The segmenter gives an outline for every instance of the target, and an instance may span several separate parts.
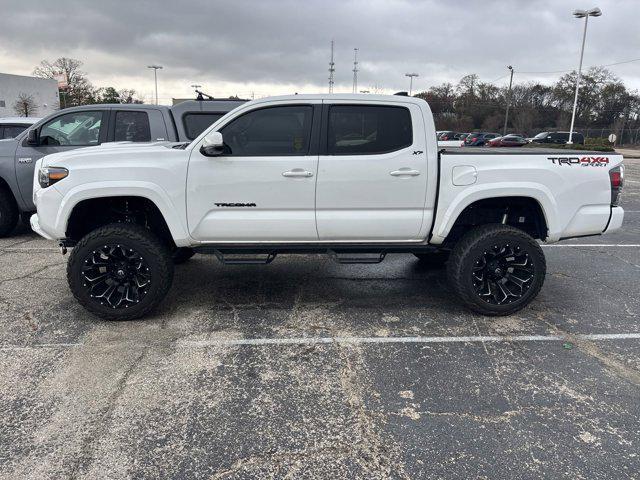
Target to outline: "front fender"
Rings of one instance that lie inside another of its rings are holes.
[[[185,211],[185,205],[175,205],[166,191],[156,184],[150,182],[126,180],[128,181],[103,181],[92,183],[86,183],[72,188],[64,193],[57,215],[55,223],[55,230],[58,234],[62,233],[60,238],[64,236],[67,228],[67,224],[73,210],[80,202],[90,199],[123,196],[143,197],[151,201],[157,206],[163,217],[177,246],[189,246],[192,242],[186,224],[186,218],[179,213]]]
[[[539,203],[549,231],[546,242],[554,242],[560,238],[561,228],[558,221],[557,212],[557,204],[549,188],[541,184],[529,182],[503,182],[490,185],[481,184],[464,187],[453,187],[439,199],[439,203],[447,208],[438,209],[430,243],[439,244],[443,243],[459,216],[468,206],[477,201],[494,198],[509,197],[530,197]]]

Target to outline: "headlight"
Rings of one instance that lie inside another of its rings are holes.
[[[39,183],[42,188],[46,188],[67,177],[69,173],[67,169],[60,167],[41,167],[39,171]]]

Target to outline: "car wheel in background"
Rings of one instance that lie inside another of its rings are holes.
[[[10,190],[6,187],[0,186],[0,238],[8,236],[15,228],[18,222],[19,214],[18,207]]]

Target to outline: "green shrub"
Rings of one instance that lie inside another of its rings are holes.
[[[611,143],[609,142],[608,138],[600,137],[589,137],[585,138],[585,145],[592,146],[598,146],[611,147]]]

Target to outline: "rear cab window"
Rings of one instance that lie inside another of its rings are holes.
[[[149,118],[147,112],[141,111],[116,111],[115,116],[115,122],[114,141],[148,142],[151,141],[151,132]]]
[[[350,105],[330,105],[329,110],[327,132],[327,154],[332,155],[366,155],[390,153],[411,146],[413,142],[413,136],[411,116],[409,108],[398,106]]]
[[[203,131],[225,115],[225,113],[209,112],[188,112],[183,115],[183,121],[186,137],[190,140],[197,138]]]

